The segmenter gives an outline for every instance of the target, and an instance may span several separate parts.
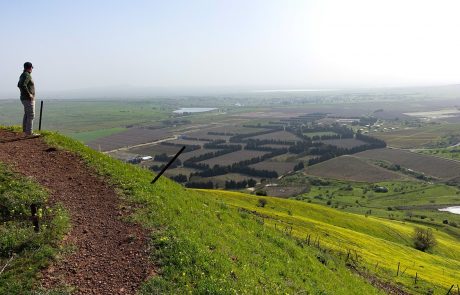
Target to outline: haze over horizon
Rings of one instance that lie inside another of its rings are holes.
[[[15,98],[18,94],[16,83],[25,61],[31,61],[35,67],[33,75],[39,93],[74,93],[78,89],[111,95],[121,89],[133,91],[171,89],[244,89],[252,90],[283,89],[324,89],[447,85],[460,83],[460,38],[457,31],[460,21],[457,15],[460,5],[458,1],[373,0],[269,1],[146,1],[55,1],[37,2],[28,1],[18,2],[3,1],[0,5],[0,34],[3,46],[0,56],[0,98]]]

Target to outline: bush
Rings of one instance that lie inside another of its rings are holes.
[[[267,205],[267,200],[262,198],[261,197],[258,201],[258,202],[257,206],[259,207],[263,207],[261,208],[265,207],[266,203]]]
[[[414,245],[416,249],[423,251],[425,251],[435,246],[437,242],[435,237],[431,229],[428,229],[416,228],[413,235]]]
[[[443,220],[443,224],[449,224],[448,220],[446,219],[447,220]]]
[[[266,196],[267,195],[266,191],[261,190],[257,190],[256,193],[257,196]]]

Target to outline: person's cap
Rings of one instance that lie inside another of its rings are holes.
[[[24,69],[28,69],[33,68],[33,66],[31,62],[25,62],[24,65]]]

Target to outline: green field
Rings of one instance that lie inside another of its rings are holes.
[[[382,131],[372,132],[369,134],[383,140],[391,147],[402,148],[418,148],[449,145],[449,139],[460,136],[460,124],[438,123],[440,124],[426,124],[424,125],[420,124],[420,127],[412,127],[401,129],[394,131],[380,132]]]
[[[80,132],[74,133],[70,133],[67,135],[77,140],[84,142],[88,142],[99,138],[108,136],[117,133],[121,132],[126,130],[126,128],[118,127],[113,127],[115,128],[104,129],[100,129],[92,131]]]
[[[326,131],[328,132],[304,132],[303,134],[309,137],[318,136],[323,136],[327,135],[329,136],[338,135],[334,132]]]
[[[457,237],[442,230],[434,230],[439,244],[426,253],[413,249],[411,236],[416,226],[425,227],[408,221],[388,220],[371,215],[367,216],[354,214],[301,201],[264,197],[266,204],[261,207],[259,197],[245,194],[220,191],[190,190],[163,178],[154,186],[149,185],[153,174],[145,170],[119,162],[60,136],[49,133],[46,138],[50,143],[79,153],[87,162],[124,191],[126,199],[142,205],[135,214],[135,219],[149,228],[155,228],[152,235],[153,254],[161,269],[161,274],[145,284],[142,293],[211,293],[218,294],[241,293],[297,293],[305,290],[314,294],[371,294],[384,292],[373,287],[363,278],[354,274],[349,268],[351,261],[346,259],[347,250],[351,250],[353,267],[384,282],[401,285],[403,289],[422,294],[433,291],[437,294],[445,294],[452,284],[456,284],[460,276],[460,248]],[[456,191],[449,188],[436,187],[425,194],[456,195]],[[307,245],[306,238],[309,234],[312,240],[320,239],[320,246]],[[398,262],[402,266],[403,274],[396,276]],[[419,204],[415,197],[408,204]],[[414,285],[415,272],[420,280]],[[417,184],[410,184],[415,191]],[[385,207],[386,201],[380,200]]]
[[[366,217],[342,212],[306,203],[300,204],[294,201],[285,201],[281,199],[269,198],[267,205],[263,208],[257,207],[258,197],[249,197],[243,194],[226,192],[213,193],[216,199],[230,204],[236,208],[244,208],[250,211],[256,211],[258,216],[263,216],[266,225],[283,229],[292,227],[292,235],[302,239],[310,235],[320,238],[321,243],[327,248],[340,252],[344,255],[348,249],[356,251],[362,259],[362,263],[370,268],[379,262],[379,270],[382,275],[391,277],[399,262],[407,268],[405,276],[395,278],[396,281],[409,286],[416,272],[428,282],[439,286],[447,288],[460,277],[460,246],[457,239],[441,231],[436,232],[439,245],[430,253],[423,253],[412,248],[411,235],[416,225],[397,221],[387,221],[370,216]]]
[[[369,183],[345,181],[308,177],[309,192],[295,197],[295,199],[323,205],[352,213],[374,216],[395,220],[408,221],[432,226],[460,237],[460,215],[452,214],[437,209],[460,204],[460,190],[456,187],[443,184],[435,184],[426,182],[410,181],[400,181]],[[283,181],[284,185],[295,184],[301,180],[305,181],[305,177],[301,173],[287,177]],[[377,192],[373,189],[378,186],[387,188],[389,192]],[[443,223],[447,219],[449,225]]]
[[[43,129],[58,131],[81,141],[87,141],[112,134],[131,125],[141,125],[158,124],[158,121],[168,118],[173,108],[165,106],[161,107],[154,101],[134,101],[112,100],[46,100],[44,106],[42,124]],[[2,111],[0,115],[0,125],[19,125],[22,121],[22,106],[19,101],[7,101],[0,101],[0,108]],[[37,101],[36,106],[37,119],[39,112],[39,101]],[[38,127],[37,120],[35,121],[35,127]]]
[[[418,152],[424,154],[436,156],[448,159],[459,160],[460,160],[460,146],[455,146],[457,147],[441,148],[427,149],[415,150]]]

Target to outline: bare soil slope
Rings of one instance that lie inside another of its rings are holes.
[[[68,285],[76,287],[78,294],[134,294],[141,283],[149,276],[153,274],[153,269],[149,263],[147,241],[147,234],[140,226],[120,220],[127,213],[120,209],[120,202],[114,188],[88,168],[80,157],[64,151],[57,150],[46,145],[41,138],[24,139],[22,134],[0,130],[0,139],[22,138],[20,141],[0,142],[0,161],[9,165],[16,171],[33,179],[49,190],[51,203],[60,202],[70,213],[72,228],[66,239],[65,244],[75,246],[76,250],[43,271],[42,285],[47,288]]]

